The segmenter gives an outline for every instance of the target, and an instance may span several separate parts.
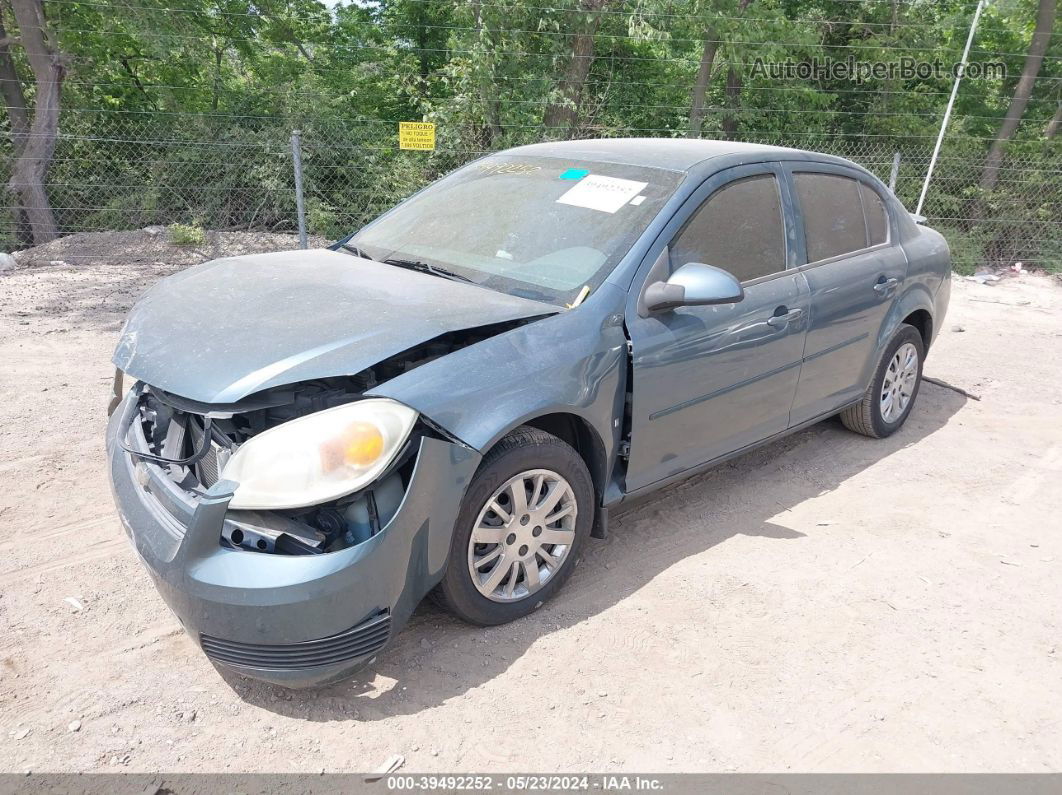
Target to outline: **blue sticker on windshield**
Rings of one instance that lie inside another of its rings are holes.
[[[571,180],[573,181],[582,179],[590,173],[588,169],[570,168],[560,174],[559,178],[563,180]]]

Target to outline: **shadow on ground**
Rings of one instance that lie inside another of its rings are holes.
[[[349,681],[315,691],[291,691],[224,673],[225,679],[244,701],[282,715],[314,721],[350,720],[371,721],[430,709],[484,684],[508,669],[541,637],[585,621],[624,600],[675,563],[708,550],[739,534],[797,543],[805,535],[771,521],[780,513],[835,488],[880,460],[937,432],[964,406],[967,397],[936,385],[924,384],[914,412],[902,430],[885,440],[869,440],[844,430],[837,419],[826,421],[661,491],[621,513],[612,514],[608,540],[591,539],[567,587],[534,614],[509,625],[484,629],[463,624],[426,599],[394,642],[371,667]]]

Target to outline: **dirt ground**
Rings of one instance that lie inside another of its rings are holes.
[[[0,275],[0,771],[365,771],[400,753],[407,771],[1060,771],[1062,763],[1062,284],[1046,277],[1020,276],[991,287],[957,279],[950,310],[925,372],[982,397],[980,402],[927,383],[904,430],[886,441],[868,441],[828,421],[667,490],[613,521],[608,541],[593,541],[560,597],[517,624],[486,630],[472,629],[425,603],[371,672],[325,691],[297,693],[219,675],[164,607],[121,532],[104,474],[103,431],[112,371],[109,359],[125,311],[146,286],[179,267],[150,257],[119,265],[95,262],[25,265]]]

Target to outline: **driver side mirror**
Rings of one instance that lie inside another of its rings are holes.
[[[744,299],[744,292],[740,282],[729,272],[707,264],[690,262],[678,268],[666,281],[657,281],[647,287],[644,296],[645,306],[650,312],[661,311],[683,306],[696,306],[735,303]]]

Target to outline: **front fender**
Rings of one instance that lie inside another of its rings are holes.
[[[368,394],[388,397],[413,407],[438,426],[482,453],[513,428],[532,418],[554,413],[569,413],[581,417],[598,433],[610,468],[615,455],[620,429],[614,419],[622,416],[627,352],[622,322],[623,292],[605,283],[580,307],[528,324],[450,354],[393,379],[371,390]]]

